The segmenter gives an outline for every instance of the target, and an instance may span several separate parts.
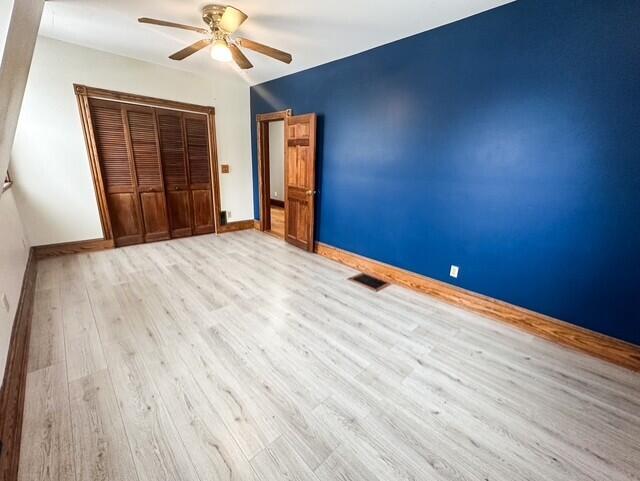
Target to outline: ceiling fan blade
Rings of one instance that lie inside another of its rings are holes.
[[[242,69],[249,69],[253,67],[252,63],[248,59],[241,51],[236,45],[231,43],[229,46],[234,62]]]
[[[218,24],[221,29],[230,34],[236,31],[239,27],[248,17],[245,13],[231,6],[227,6]]]
[[[183,29],[193,31],[204,34],[210,34],[210,31],[204,28],[187,25],[166,21],[149,18],[143,17],[138,19],[138,23],[143,23],[163,26]]]
[[[206,47],[211,44],[212,39],[202,39],[175,53],[168,58],[175,60],[182,60],[187,57]]]
[[[289,64],[292,60],[291,54],[285,52],[250,40],[243,38],[238,38],[237,41],[240,46],[246,48],[250,49],[257,52],[268,56],[285,63]]]

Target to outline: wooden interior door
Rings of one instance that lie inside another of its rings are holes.
[[[124,113],[120,104],[113,102],[91,99],[90,108],[96,147],[103,179],[105,194],[115,242],[118,246],[144,242],[144,232],[141,220],[139,202],[134,176],[127,145]]]
[[[286,154],[285,183],[286,187],[285,200],[285,241],[312,252],[314,245],[315,191],[316,139],[316,113],[308,114],[287,117],[285,121],[286,137]]]
[[[166,239],[170,238],[165,194],[154,110],[149,107],[128,104],[124,104],[123,109],[126,121],[125,129],[130,155],[133,165],[133,176],[139,200],[140,213],[143,224],[144,242]]]
[[[191,194],[187,161],[185,139],[183,124],[182,113],[178,111],[163,110],[157,109],[157,118],[160,146],[171,231],[171,237],[191,236],[193,232]]]
[[[193,212],[193,233],[200,234],[215,232],[210,156],[207,117],[200,114],[184,113],[183,118],[191,196],[191,201]]]

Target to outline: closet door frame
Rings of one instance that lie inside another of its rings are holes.
[[[205,106],[109,90],[74,84],[74,91],[77,99],[85,140],[100,217],[104,240],[113,241],[113,231],[110,218],[104,182],[101,171],[95,134],[90,110],[89,99],[98,99],[178,111],[206,115],[209,140],[209,152],[212,188],[212,207],[215,232],[220,234],[220,191],[215,120],[215,108],[211,106]]]

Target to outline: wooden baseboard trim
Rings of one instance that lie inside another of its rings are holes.
[[[286,207],[284,201],[276,199],[270,199],[270,205],[282,208]]]
[[[316,243],[315,251],[320,255],[391,283],[395,283],[491,318],[505,322],[545,339],[627,368],[640,373],[640,347],[566,322],[463,289],[411,272],[369,259],[322,243]]]
[[[259,230],[260,230],[260,221],[258,220],[254,220],[253,223],[254,229]]]
[[[55,244],[43,245],[34,247],[35,255],[37,259],[86,252],[92,252],[114,248],[114,241],[111,239],[107,240],[103,239],[93,239],[87,240]]]
[[[13,481],[17,480],[19,460],[26,381],[29,344],[36,278],[36,267],[37,261],[33,247],[30,251],[23,279],[21,292],[13,325],[2,386],[0,390],[0,439],[2,443],[2,449],[0,453],[0,479],[7,481]]]
[[[219,229],[219,233],[225,233],[243,230],[252,229],[254,228],[254,219],[249,219],[251,220],[246,220],[233,222],[225,224],[226,225],[221,225]]]

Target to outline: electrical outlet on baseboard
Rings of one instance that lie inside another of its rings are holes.
[[[459,266],[453,265],[451,265],[450,270],[450,277],[457,278],[459,273]]]
[[[10,305],[6,293],[3,293],[2,296],[2,305],[6,312],[8,313],[10,309]]]

